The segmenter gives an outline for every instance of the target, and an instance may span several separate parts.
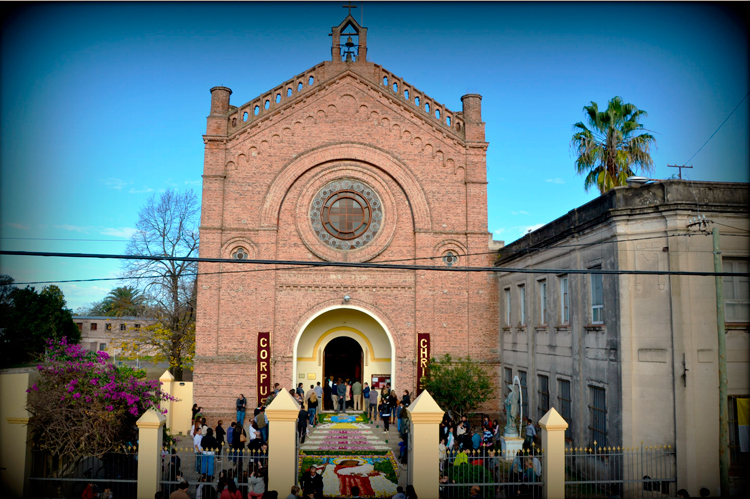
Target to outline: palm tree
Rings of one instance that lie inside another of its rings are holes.
[[[102,302],[102,308],[107,316],[114,316],[118,317],[125,316],[138,316],[144,311],[145,305],[145,299],[135,287],[131,286],[123,286],[112,289]]]
[[[582,121],[572,125],[575,131],[571,143],[578,156],[575,162],[577,173],[585,176],[584,186],[587,191],[595,184],[602,195],[617,186],[626,185],[626,179],[635,174],[635,169],[640,168],[644,174],[651,174],[654,168],[650,154],[651,146],[656,147],[655,137],[645,131],[639,120],[648,115],[645,111],[638,109],[635,105],[623,102],[621,97],[617,96],[610,100],[605,111],[599,112],[597,103],[593,102],[583,108],[588,120],[588,127]]]

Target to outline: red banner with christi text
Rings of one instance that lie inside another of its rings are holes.
[[[257,343],[257,375],[256,373],[258,399],[259,403],[265,405],[265,402],[269,395],[270,391],[270,332],[258,332]]]
[[[424,377],[428,375],[428,366],[430,358],[430,333],[417,333],[417,396],[422,392],[424,388],[422,380]]]

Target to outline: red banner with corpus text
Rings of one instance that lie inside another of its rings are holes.
[[[259,403],[265,405],[265,402],[269,395],[270,391],[270,332],[259,332],[257,343],[257,390]]]

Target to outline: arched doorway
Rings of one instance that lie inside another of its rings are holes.
[[[302,326],[296,339],[293,352],[295,359],[292,375],[296,385],[300,382],[306,383],[306,389],[309,384],[324,383],[328,376],[357,379],[362,383],[372,383],[373,378],[395,380],[395,374],[393,358],[395,348],[390,334],[376,317],[363,309],[349,305],[345,307],[332,307],[311,318]]]
[[[347,337],[339,337],[329,342],[324,351],[323,367],[325,380],[332,376],[336,380],[340,379],[345,380],[357,380],[363,383],[362,376],[362,369],[363,351],[358,342],[351,338]]]

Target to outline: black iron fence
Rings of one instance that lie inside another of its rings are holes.
[[[189,447],[174,447],[162,449],[161,470],[161,487],[165,497],[177,489],[180,482],[185,481],[189,484],[188,491],[192,497],[196,497],[196,487],[214,488],[221,477],[225,477],[227,481],[236,479],[237,485],[243,497],[247,497],[248,493],[253,487],[254,481],[256,489],[260,488],[259,479],[262,479],[264,487],[267,486],[268,472],[268,457],[267,452],[260,449],[233,449],[225,445],[217,449],[208,449],[198,452]]]
[[[479,493],[484,499],[513,498],[517,497],[532,498],[541,498],[543,482],[542,467],[542,453],[533,450],[517,453],[481,450],[455,452],[447,451],[440,457],[440,499],[467,499],[473,495],[472,488],[478,487]]]
[[[599,447],[595,445],[589,448],[566,448],[566,485],[565,498],[605,498],[618,495],[624,498],[643,498],[676,497],[675,450],[670,446],[644,446],[623,448],[619,447]]]
[[[95,493],[100,493],[100,497],[104,497],[103,493],[108,489],[112,491],[113,497],[125,499],[135,499],[137,487],[137,450],[134,446],[120,452],[107,453],[101,456],[89,456],[75,461],[51,455],[47,450],[32,450],[32,462],[29,483],[31,497],[51,497],[80,498],[87,487],[91,487]]]

